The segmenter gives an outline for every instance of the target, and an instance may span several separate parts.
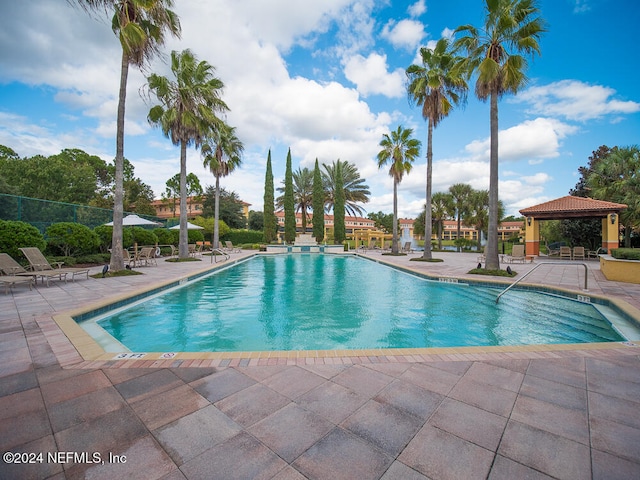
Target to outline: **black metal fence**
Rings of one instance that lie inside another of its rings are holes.
[[[31,224],[44,233],[47,227],[53,223],[66,222],[72,222],[82,224],[92,228],[113,221],[113,210],[83,205],[52,201],[5,194],[0,194],[0,219],[5,220],[23,221]],[[138,215],[151,221],[164,222],[157,217],[146,215]],[[132,212],[124,212],[125,216]]]

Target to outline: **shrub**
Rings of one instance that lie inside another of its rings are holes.
[[[158,238],[154,232],[150,230],[140,227],[133,227],[132,238],[131,243],[123,241],[125,248],[132,246],[134,242],[139,245],[156,245],[158,242]],[[125,230],[132,230],[129,228],[125,228]]]
[[[74,257],[83,254],[88,254],[97,253],[101,242],[99,236],[87,226],[81,224],[69,222],[52,223],[46,230],[47,241],[49,249],[52,253],[57,253],[67,257]]]
[[[113,231],[113,227],[111,226],[101,225],[94,228],[94,231],[98,236],[100,240],[99,248],[101,253],[107,253],[111,247]],[[123,228],[123,247],[133,246],[132,233],[132,229],[127,227]]]
[[[202,231],[200,230],[188,230],[188,243],[193,243],[200,242],[204,241],[204,235]]]
[[[250,243],[253,244],[258,243],[262,243],[264,237],[262,231],[247,230],[241,229],[231,229],[228,233],[224,235],[220,235],[220,239],[223,241],[229,240],[235,245],[246,244]]]
[[[611,250],[611,254],[614,258],[618,259],[633,260],[640,260],[640,250],[636,249],[628,248],[618,248]]]
[[[177,246],[179,242],[179,230],[173,230],[165,228],[158,228],[152,231],[156,234],[158,239],[158,243],[162,245],[173,245]]]
[[[37,228],[25,222],[19,221],[8,221],[0,220],[0,251],[8,254],[18,260],[22,254],[19,250],[20,247],[36,247],[43,251],[46,247],[46,242],[43,236]]]

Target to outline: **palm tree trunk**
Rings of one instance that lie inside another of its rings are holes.
[[[219,208],[220,194],[219,179],[220,179],[219,175],[216,175],[215,199],[214,204],[214,231],[213,244],[213,248],[219,248]]]
[[[499,197],[498,192],[498,96],[495,88],[491,91],[490,102],[490,172],[489,195],[489,211],[487,252],[485,268],[489,270],[495,270],[500,269],[498,253],[498,201]]]
[[[185,141],[181,141],[180,168],[180,214],[179,247],[179,258],[184,259],[188,258],[189,254],[188,249],[187,212],[186,183],[186,152],[187,144]]]
[[[441,250],[442,250],[442,232],[443,222],[442,218],[438,220],[438,249]]]
[[[129,64],[128,59],[123,50],[121,65],[121,71],[117,117],[116,149],[115,164],[114,204],[113,211],[113,220],[112,243],[110,265],[110,270],[116,272],[124,269],[123,246],[123,204],[124,192],[123,181],[124,175],[123,171],[124,165],[124,134],[125,112],[126,90]]]
[[[431,260],[432,258],[431,246],[432,226],[432,211],[431,207],[432,199],[432,142],[433,122],[431,118],[429,118],[428,126],[427,145],[427,161],[426,184],[425,233],[423,259]]]
[[[398,247],[398,222],[397,217],[398,219],[397,212],[397,186],[398,182],[394,177],[393,207],[393,217],[392,240],[392,254],[399,254]]]

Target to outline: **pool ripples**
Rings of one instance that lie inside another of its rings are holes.
[[[507,345],[615,341],[623,339],[592,305],[540,293],[513,289],[499,304],[495,304],[497,289],[431,282],[367,260],[353,257],[311,254],[303,255],[260,256],[101,320],[98,324],[133,351],[241,351],[396,348]]]

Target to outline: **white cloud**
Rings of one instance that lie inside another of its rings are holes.
[[[397,69],[392,72],[388,72],[387,58],[386,55],[380,55],[372,52],[366,59],[360,55],[354,56],[347,60],[345,65],[344,72],[347,79],[356,84],[359,92],[364,96],[379,94],[389,97],[399,98],[405,95],[404,82],[405,77],[403,69]]]
[[[557,157],[559,155],[560,141],[568,135],[577,132],[577,128],[550,118],[537,118],[533,120],[526,121],[519,125],[499,131],[499,158],[501,162],[508,161],[516,161],[524,159],[534,160]],[[470,142],[464,149],[475,158],[489,158],[490,146],[490,138]]]
[[[414,4],[410,5],[408,8],[408,13],[413,17],[418,17],[423,14],[427,12],[427,8],[425,4],[425,0],[419,0]]]
[[[409,20],[405,19],[398,22],[391,20],[385,25],[381,33],[381,36],[386,39],[396,48],[403,48],[408,50],[412,50],[418,46],[425,35],[424,26],[421,22],[414,20]]]
[[[625,101],[614,98],[616,91],[611,88],[598,85],[592,85],[574,80],[564,80],[546,85],[530,87],[510,100],[515,103],[521,103],[525,102],[530,104],[529,112],[534,114],[566,118],[570,120],[584,121],[603,117],[607,115],[620,114],[628,114],[640,111],[640,103],[632,101]]]

